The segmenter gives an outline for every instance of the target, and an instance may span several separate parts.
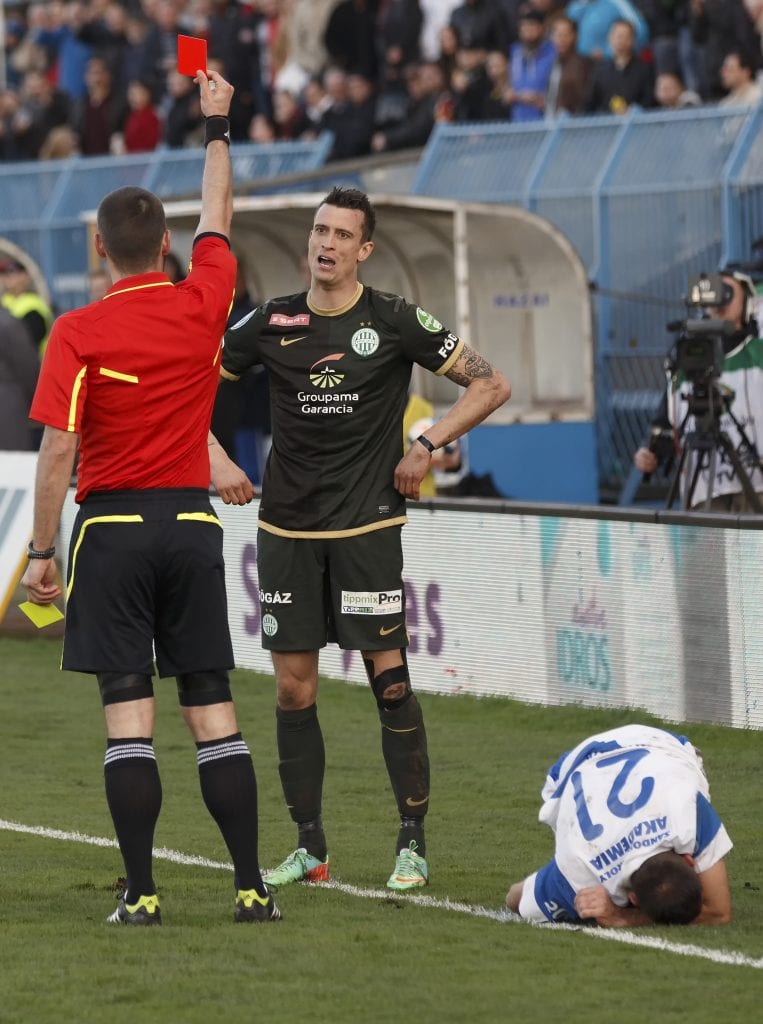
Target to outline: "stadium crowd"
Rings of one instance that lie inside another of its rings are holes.
[[[334,133],[333,159],[344,158],[423,145],[436,122],[487,120],[525,122],[567,114],[624,113],[630,106],[672,108],[710,103],[757,105],[763,94],[757,75],[762,61],[763,0],[466,0],[54,0],[48,3],[5,3],[5,83],[0,76],[0,162],[145,151],[199,145],[204,124],[192,80],[176,73],[177,33],[206,37],[210,68],[226,75],[236,89],[231,116],[231,139],[256,141],[310,139],[327,129]]]

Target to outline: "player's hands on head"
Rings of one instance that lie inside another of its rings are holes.
[[[195,80],[200,86],[200,100],[201,112],[205,117],[218,116],[228,117],[234,89],[218,72],[212,70],[204,71],[198,70]]]
[[[581,889],[575,896],[574,904],[577,914],[584,920],[595,920],[600,926],[615,925],[615,919],[620,917],[620,912],[611,899],[606,889],[602,884]]]

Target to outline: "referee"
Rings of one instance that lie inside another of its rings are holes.
[[[227,675],[234,662],[228,626],[221,528],[208,499],[210,476],[207,436],[216,389],[224,329],[234,290],[236,263],[227,240],[233,215],[228,113],[234,89],[218,73],[197,71],[201,108],[206,118],[206,149],[200,218],[188,277],[175,286],[161,270],[171,242],[162,205],[155,194],[129,186],[106,195],[98,209],[95,248],[107,265],[113,284],[102,300],[61,316],[53,326],[30,416],[46,426],[38,460],[33,534],[24,582],[33,603],[49,604],[62,593],[55,581],[54,540],[79,441],[78,504],[69,553],[66,624],[62,668],[96,675],[106,720],[105,789],[126,871],[127,886],[108,922],[138,925],[161,924],[159,902],[152,872],[152,843],[163,796],[152,739],[155,713],[153,685],[154,657],[159,677],[176,676],[181,712],[196,742],[202,798],[221,831],[235,866],[235,921],[260,922],[279,920],[280,913],[264,885],[258,867],[257,788],[251,756],[238,728]]]

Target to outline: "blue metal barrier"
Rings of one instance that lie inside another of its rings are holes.
[[[614,494],[629,474],[633,452],[644,439],[663,384],[662,361],[671,341],[664,323],[681,315],[688,277],[732,259],[749,259],[751,242],[763,233],[763,109],[752,110],[699,109],[670,113],[631,112],[625,117],[566,118],[530,125],[490,124],[438,125],[426,146],[412,190],[415,194],[518,204],[547,218],[567,235],[589,270],[597,319],[597,425],[600,477],[604,490]]]
[[[150,153],[116,157],[79,157],[61,161],[20,163],[0,165],[0,233],[23,248],[40,266],[48,282],[57,310],[63,311],[88,302],[86,276],[88,261],[86,229],[81,220],[82,212],[96,207],[101,198],[111,190],[128,185],[145,187],[166,200],[199,193],[204,159],[203,149],[174,150],[160,149]],[[234,184],[270,179],[293,173],[316,170],[325,165],[333,138],[327,133],[314,142],[280,142],[266,145],[234,144],[231,149]]]

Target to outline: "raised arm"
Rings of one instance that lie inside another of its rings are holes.
[[[196,234],[215,232],[229,237],[233,211],[232,188],[232,174],[229,150],[230,134],[229,111],[234,90],[232,86],[216,72],[198,70],[196,79],[200,87],[200,108],[205,118],[206,152],[202,186],[200,219]]]
[[[466,389],[450,410],[427,431],[426,435],[434,449],[438,449],[460,437],[481,422],[510,398],[511,392],[510,384],[501,372],[467,345],[464,345],[456,362],[446,373],[446,377]],[[396,489],[406,497],[418,500],[420,482],[429,470],[431,455],[422,443],[414,443],[396,468],[394,481]]]

